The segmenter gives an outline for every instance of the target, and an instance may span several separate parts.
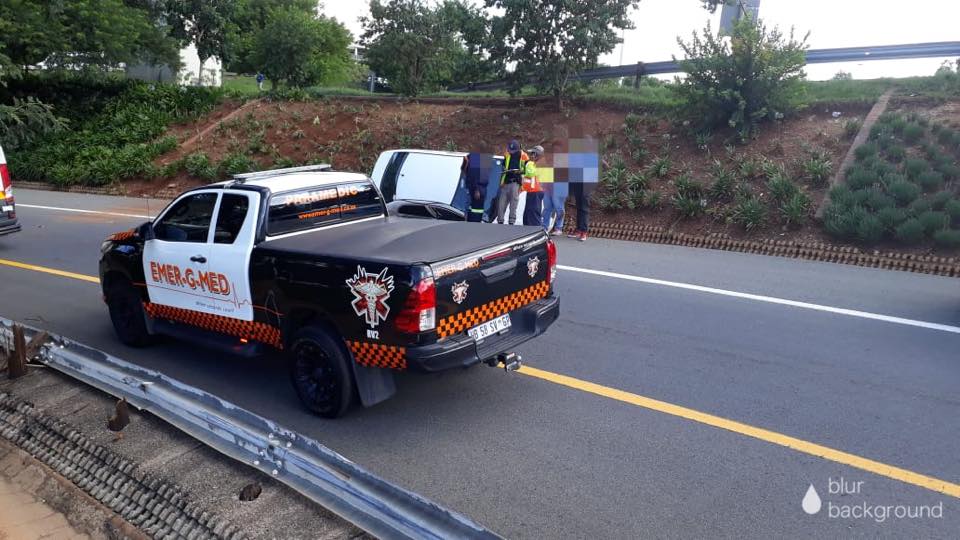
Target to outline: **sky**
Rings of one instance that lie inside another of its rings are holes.
[[[808,43],[813,48],[864,46],[960,40],[960,0],[787,0],[761,0],[759,16],[769,27],[778,26],[787,32],[793,26],[799,38],[810,31]],[[642,0],[631,16],[636,29],[624,32],[624,43],[612,52],[600,58],[600,62],[607,65],[626,63],[663,61],[683,56],[676,40],[679,35],[687,39],[693,30],[701,30],[709,19],[715,29],[719,20],[719,10],[712,16],[702,8],[699,0]],[[808,78],[815,80],[828,79],[841,70],[851,73],[855,78],[898,77],[918,75],[932,75],[945,58],[807,65]],[[358,37],[362,30],[358,18],[368,13],[366,0],[323,0],[321,10],[325,15],[335,17]]]

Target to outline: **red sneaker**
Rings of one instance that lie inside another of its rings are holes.
[[[587,239],[587,233],[585,232],[580,232],[578,236],[578,240],[581,242],[585,242]]]

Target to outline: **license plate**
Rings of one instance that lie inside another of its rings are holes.
[[[6,206],[2,206],[2,208],[0,208],[0,211],[5,212],[12,212],[14,211],[14,207],[12,205],[8,205]]]
[[[477,341],[481,341],[486,338],[497,334],[510,328],[512,323],[509,314],[506,314],[468,330],[468,334]]]

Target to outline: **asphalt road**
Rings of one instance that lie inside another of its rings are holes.
[[[433,376],[402,375],[396,398],[332,422],[313,417],[299,408],[280,358],[236,359],[170,340],[147,350],[129,350],[116,341],[96,284],[0,264],[0,314],[52,330],[211,391],[318,440],[378,474],[455,509],[511,538],[734,537],[738,538],[870,536],[956,538],[960,527],[960,499],[948,493],[960,482],[960,280],[771,257],[593,239],[583,244],[562,238],[559,244],[562,317],[548,333],[520,349],[527,365],[550,373],[544,378],[481,367]],[[95,276],[100,242],[108,235],[144,221],[139,218],[32,208],[37,205],[136,215],[149,213],[143,200],[17,190],[22,233],[0,239],[0,258]],[[880,463],[859,468],[810,448],[781,442],[789,436]],[[810,516],[801,509],[801,500],[812,483],[822,496],[822,511]],[[594,393],[559,383],[559,375],[605,387]],[[902,481],[904,474],[885,472],[885,464],[926,476],[918,481]],[[708,415],[743,423],[747,428],[719,429]],[[842,477],[852,494],[830,493],[830,481]],[[636,276],[642,281],[580,272],[580,268]],[[844,518],[839,513],[867,507],[873,517]],[[924,513],[922,518],[896,517],[899,510]],[[617,390],[641,397],[617,400]],[[747,427],[768,430],[750,437]],[[875,505],[889,507],[883,520]],[[694,410],[674,413],[671,404]]]

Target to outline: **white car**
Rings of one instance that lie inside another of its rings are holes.
[[[21,227],[17,219],[11,179],[2,148],[0,146],[0,236],[20,231]]]
[[[469,206],[469,196],[461,177],[461,168],[466,152],[454,152],[412,149],[386,150],[380,154],[372,172],[372,180],[378,187],[387,203],[398,201],[421,201],[438,203],[451,206],[466,214]],[[490,178],[487,189],[483,222],[493,222],[496,218],[495,198],[497,194],[504,161],[502,156],[494,155]],[[516,224],[521,225],[526,197],[521,196],[518,203]]]

